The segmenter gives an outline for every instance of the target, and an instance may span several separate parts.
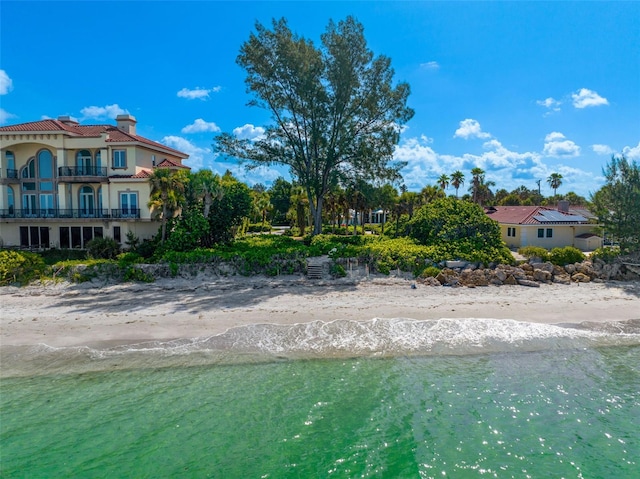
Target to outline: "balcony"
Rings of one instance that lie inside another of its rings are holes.
[[[62,167],[58,167],[58,178],[63,181],[72,182],[103,182],[107,181],[107,167],[100,167],[64,166]]]
[[[5,219],[126,219],[140,219],[140,209],[130,208],[110,209],[18,209],[11,208],[7,209],[0,209],[0,218]]]
[[[0,179],[2,183],[3,184],[18,183],[20,180],[18,174],[18,170],[14,169],[6,169],[4,174]]]

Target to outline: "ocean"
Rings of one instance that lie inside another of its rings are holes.
[[[640,469],[640,320],[599,324],[549,325],[482,319],[415,321],[400,318],[392,320],[318,322],[291,326],[261,325],[234,329],[215,337],[143,343],[101,348],[3,348],[0,387],[0,478],[291,478],[636,478]]]

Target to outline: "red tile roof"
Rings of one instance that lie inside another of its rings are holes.
[[[160,163],[156,165],[156,168],[183,168],[190,169],[190,167],[175,162],[171,160],[164,158]]]
[[[70,136],[85,137],[100,137],[103,133],[107,133],[109,137],[106,141],[119,143],[128,142],[137,142],[157,148],[160,148],[177,156],[183,158],[188,158],[188,155],[180,151],[138,135],[130,134],[112,125],[89,125],[67,124],[58,120],[47,119],[38,121],[0,127],[0,132],[18,132],[16,133],[33,132],[42,133],[61,132]]]
[[[525,225],[548,224],[587,223],[586,219],[570,209],[568,213],[553,208],[538,206],[497,206],[493,207],[485,208],[485,211],[489,217],[502,224],[516,224]],[[548,220],[541,221],[540,218],[546,215]]]

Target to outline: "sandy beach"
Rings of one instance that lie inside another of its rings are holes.
[[[467,288],[434,287],[418,284],[407,278],[378,276],[360,279],[314,281],[301,277],[216,278],[206,277],[163,279],[151,284],[98,285],[93,283],[75,284],[64,283],[0,288],[1,314],[0,345],[9,346],[45,344],[56,347],[88,345],[94,347],[143,341],[214,336],[234,327],[260,323],[289,324],[340,319],[365,320],[376,318],[409,318],[418,320],[448,318],[491,318],[543,323],[577,323],[585,321],[614,321],[640,318],[640,282],[618,282],[575,284],[544,284],[537,288],[514,286]]]

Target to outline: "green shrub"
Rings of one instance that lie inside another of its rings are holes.
[[[263,232],[267,233],[271,232],[272,228],[271,224],[267,222],[263,225],[262,223],[253,223],[248,225],[246,229],[246,232],[251,233],[258,233]]]
[[[332,277],[336,278],[340,278],[345,277],[347,273],[346,272],[345,268],[341,265],[337,263],[332,263],[330,266],[330,273]]]
[[[120,252],[120,244],[113,239],[108,237],[102,238],[95,238],[89,241],[86,246],[89,257],[96,259],[115,259]]]
[[[549,261],[550,257],[550,254],[548,250],[542,247],[532,246],[526,246],[518,249],[518,253],[527,258],[527,259],[538,258],[544,262]]]
[[[141,269],[134,266],[128,266],[124,272],[124,281],[131,282],[131,281],[140,282],[151,283],[155,281],[155,279],[152,275],[145,272]]]
[[[439,268],[432,266],[428,266],[421,272],[419,276],[422,278],[431,277],[437,277],[441,270]]]
[[[557,248],[553,248],[550,253],[550,260],[553,264],[561,266],[567,265],[584,261],[585,257],[584,253],[577,248],[568,246],[569,247]]]
[[[37,254],[28,252],[21,252],[9,250],[2,250],[0,253],[0,285],[7,285],[13,283],[17,283],[24,285],[44,274],[46,266],[41,256]]]
[[[123,268],[129,265],[143,263],[144,259],[140,254],[132,252],[125,252],[118,255],[116,259],[117,259],[119,265]]]
[[[622,254],[619,246],[607,246],[598,248],[592,252],[590,258],[593,260],[599,259],[607,263],[611,263]]]
[[[57,263],[62,261],[75,260],[87,260],[87,253],[85,250],[73,249],[63,249],[51,248],[53,249],[45,250],[39,253],[42,258],[47,265],[53,265]]]

